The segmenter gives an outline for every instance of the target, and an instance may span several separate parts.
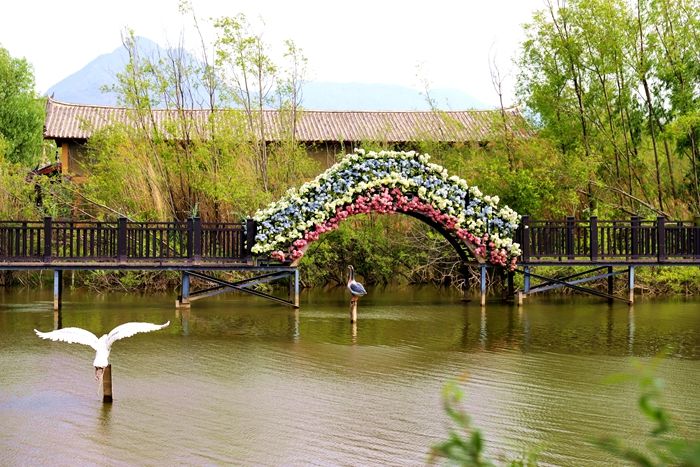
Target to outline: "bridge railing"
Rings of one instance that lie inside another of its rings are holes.
[[[45,228],[44,223],[33,221],[0,221],[0,256],[11,259],[18,258],[40,258],[44,255],[45,249]]]
[[[116,222],[61,221],[46,217],[43,222],[31,221],[0,221],[0,260],[20,262],[25,261],[40,261],[49,262],[53,260],[86,261],[118,261],[183,260],[206,261],[244,260],[250,258],[255,236],[255,225],[252,220],[245,223],[203,223],[198,217],[182,222],[132,222],[120,217]]]
[[[643,220],[636,216],[625,220],[599,220],[595,216],[583,221],[569,217],[561,221],[535,220],[524,215],[517,236],[523,252],[521,262],[542,262],[546,261],[573,262],[621,261],[626,262],[697,262],[700,258],[700,226],[699,222],[671,221],[659,216],[656,220]]]

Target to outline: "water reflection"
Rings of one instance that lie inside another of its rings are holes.
[[[630,305],[628,312],[628,324],[627,331],[628,353],[629,355],[633,355],[635,326],[634,307]]]
[[[294,342],[298,342],[300,338],[300,311],[297,307],[289,314],[290,322],[289,326],[292,331],[292,339]]]
[[[482,307],[481,311],[480,322],[480,326],[479,339],[480,347],[482,350],[486,348],[487,339],[488,335],[487,328],[487,320],[486,309]]]
[[[465,310],[462,317],[463,323],[461,327],[461,332],[460,347],[464,348],[468,348],[469,346],[470,321],[469,317],[470,313]]]
[[[614,348],[614,312],[612,304],[607,304],[607,334],[606,332],[607,339],[607,345],[608,349]]]
[[[189,325],[190,319],[191,311],[190,307],[178,307],[175,312],[175,316],[179,319],[182,329],[183,336],[188,336],[190,327]]]
[[[106,404],[102,403],[99,407],[100,414],[97,418],[98,422],[98,427],[101,433],[106,436],[110,435],[111,418],[112,412],[113,404]]]

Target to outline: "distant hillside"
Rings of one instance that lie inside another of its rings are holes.
[[[302,106],[307,109],[320,110],[399,110],[429,110],[429,105],[420,91],[408,87],[386,84],[319,82],[309,82],[304,85]],[[116,74],[122,70],[128,61],[128,56],[124,47],[120,46],[110,53],[98,56],[84,67],[49,88],[47,95],[53,95],[56,100],[73,103],[112,106],[117,105],[117,95],[101,92],[102,87],[114,84]],[[441,110],[485,108],[484,104],[463,92],[455,89],[433,89],[430,95]],[[165,50],[149,39],[139,37],[137,40],[140,48],[148,55],[165,54]]]
[[[105,93],[101,91],[102,86],[109,86],[116,83],[116,74],[122,71],[128,62],[128,55],[124,46],[120,46],[110,53],[101,55],[91,61],[83,68],[50,87],[46,94],[49,96],[53,95],[55,99],[72,103],[112,106],[117,104],[117,96],[112,93]],[[156,43],[145,38],[137,37],[136,39],[140,49],[148,53],[160,51],[165,52]]]

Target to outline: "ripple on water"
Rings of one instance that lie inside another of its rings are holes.
[[[94,304],[91,297],[73,296],[63,315],[64,322],[103,331],[128,320],[174,321],[169,329],[117,342],[112,352],[115,404],[103,407],[95,391],[91,349],[35,339],[32,328],[50,329],[54,321],[51,313],[24,313],[0,306],[0,417],[5,435],[0,440],[0,464],[108,465],[158,464],[325,465],[424,465],[430,445],[445,438],[449,422],[442,410],[441,389],[448,379],[463,378],[464,407],[484,433],[489,453],[514,458],[533,445],[539,448],[544,465],[609,465],[611,460],[589,443],[598,436],[614,432],[636,444],[647,427],[636,411],[636,387],[632,384],[612,385],[605,382],[608,375],[632,370],[633,359],[645,360],[664,345],[677,344],[676,353],[657,370],[667,381],[666,400],[691,433],[700,431],[698,334],[700,314],[686,306],[637,305],[632,313],[625,306],[608,308],[606,304],[583,302],[579,305],[531,302],[524,308],[490,306],[485,311],[438,294],[362,300],[355,336],[347,318],[347,297],[328,293],[296,313],[243,298],[198,303],[188,314],[173,318],[170,300],[160,303],[104,297]],[[44,306],[16,300],[28,309]]]

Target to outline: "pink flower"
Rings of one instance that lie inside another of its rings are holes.
[[[281,251],[278,250],[271,253],[271,258],[278,261],[283,262],[285,259],[285,254]]]
[[[413,194],[410,198],[406,196],[399,187],[385,188],[371,190],[359,195],[351,203],[337,208],[333,217],[305,232],[301,239],[296,240],[289,248],[289,258],[294,260],[303,256],[302,249],[311,242],[318,240],[321,234],[332,231],[338,228],[340,222],[353,215],[374,212],[380,213],[413,212],[419,213],[429,218],[455,233],[457,237],[476,246],[475,252],[477,256],[485,258],[492,264],[506,266],[511,270],[515,269],[517,258],[508,258],[508,252],[504,249],[496,250],[494,242],[490,242],[488,233],[478,236],[474,235],[466,229],[457,227],[457,217],[443,212],[428,202],[424,201]],[[270,256],[283,262],[286,256],[282,251],[275,251]]]

